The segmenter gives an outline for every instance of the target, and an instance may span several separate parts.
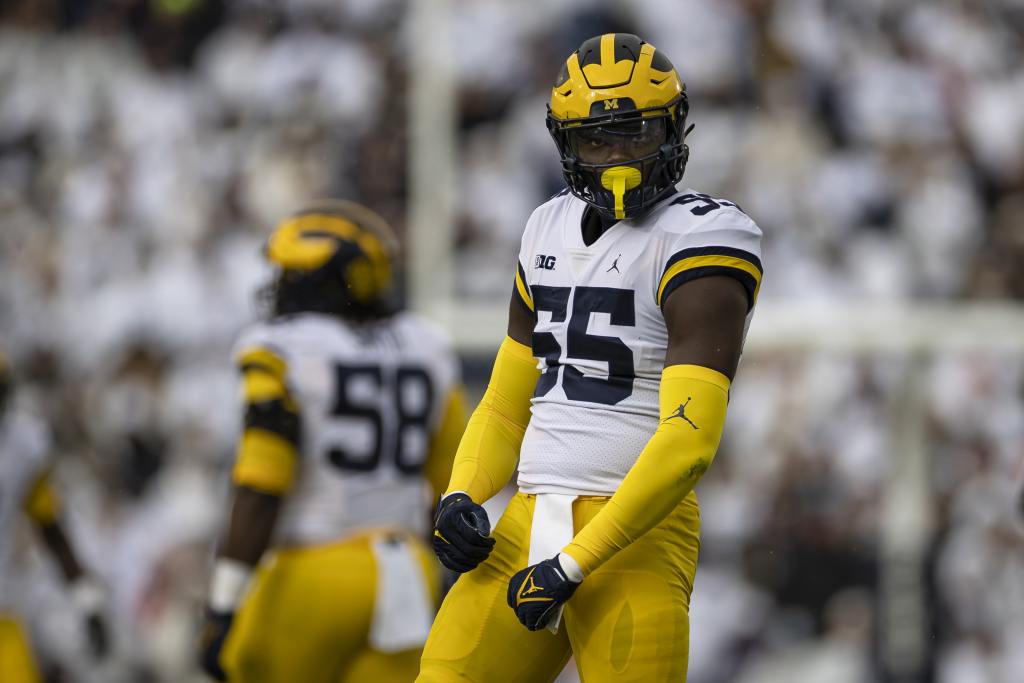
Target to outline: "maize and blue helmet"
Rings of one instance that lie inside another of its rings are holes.
[[[324,200],[309,205],[283,221],[269,237],[265,250],[266,259],[279,270],[271,295],[274,315],[304,312],[321,312],[355,320],[363,320],[383,317],[397,310],[395,271],[398,252],[398,242],[388,223],[376,213],[362,205],[346,200]]]
[[[561,157],[562,169],[570,191],[606,217],[620,219],[640,216],[658,199],[673,189],[683,175],[689,151],[685,143],[688,102],[685,86],[667,57],[650,44],[632,34],[610,33],[588,39],[565,62],[553,88],[548,109],[547,124]]]

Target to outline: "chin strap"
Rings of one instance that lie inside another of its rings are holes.
[[[628,166],[615,166],[604,171],[601,175],[601,184],[607,190],[611,191],[614,197],[614,203],[615,219],[625,219],[624,202],[624,196],[626,192],[639,186],[642,178],[641,173],[638,169]]]

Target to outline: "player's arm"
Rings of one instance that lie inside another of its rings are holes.
[[[218,555],[213,569],[199,648],[200,663],[206,672],[218,680],[227,679],[220,663],[220,654],[235,613],[254,569],[269,545],[282,500],[293,484],[299,453],[300,419],[297,405],[287,387],[285,361],[271,350],[259,346],[244,350],[239,356],[245,412],[245,427],[239,442],[233,474],[234,486],[229,519],[218,548]]]
[[[666,362],[660,385],[660,425],[616,492],[604,507],[577,535],[564,551],[576,562],[584,577],[656,525],[670,513],[692,489],[709,467],[716,453],[723,430],[729,389],[741,352],[746,314],[751,302],[748,291],[739,280],[721,276],[711,276],[688,281],[674,290],[662,304],[669,337]]]
[[[520,446],[530,418],[531,399],[540,374],[530,346],[534,323],[532,300],[519,271],[510,304],[507,336],[499,348],[487,389],[469,421],[456,453],[451,477],[437,513],[433,543],[435,550],[443,564],[454,571],[463,572],[473,569],[487,557],[494,543],[486,513],[480,504],[492,497],[508,483],[518,463]]]
[[[85,620],[85,627],[90,647],[96,657],[105,656],[109,648],[108,630],[102,614],[104,595],[97,583],[84,571],[60,522],[60,502],[47,472],[37,479],[24,502],[24,510],[34,523],[47,549],[58,565],[70,588],[72,602]]]
[[[465,492],[475,503],[482,503],[492,497],[507,484],[518,462],[519,450],[530,416],[531,399],[540,374],[530,346],[533,327],[533,318],[516,293],[510,302],[508,332],[498,351],[487,389],[471,417],[455,457],[452,475],[446,493],[457,491]]]

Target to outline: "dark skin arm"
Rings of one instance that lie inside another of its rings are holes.
[[[83,569],[78,561],[67,536],[58,522],[50,522],[36,525],[38,530],[45,545],[58,564],[68,584],[72,584],[84,575]],[[95,657],[102,657],[107,654],[109,647],[109,641],[107,627],[99,612],[85,614],[88,642]]]
[[[219,552],[220,556],[242,562],[250,566],[256,566],[269,544],[280,507],[282,497],[257,491],[248,487],[238,486],[234,491],[229,523],[223,537]]]
[[[711,276],[694,280],[679,287],[669,295],[664,304],[664,316],[669,336],[665,365],[690,364],[703,366],[719,371],[732,380],[735,374],[742,346],[744,325],[748,309],[747,291],[736,279],[722,276]],[[514,294],[509,308],[508,337],[530,347],[535,319]]]
[[[259,561],[269,544],[282,501],[280,496],[265,493],[243,486],[236,486],[233,492],[229,522],[221,540],[218,556],[241,562],[253,568]],[[227,677],[220,662],[220,656],[234,617],[234,611],[215,611],[208,607],[199,638],[198,655],[200,665],[214,680],[225,681]]]
[[[532,346],[532,334],[534,329],[535,321],[533,315],[525,306],[518,297],[514,291],[510,301],[508,321],[507,335],[515,341],[527,346]]]
[[[664,303],[663,310],[669,337],[665,366],[688,364],[703,366],[720,372],[732,380],[735,374],[742,348],[744,324],[748,310],[748,300],[746,290],[736,279],[723,276],[710,276],[687,282],[670,294]]]
[[[66,535],[58,522],[51,522],[37,525],[38,530],[45,545],[60,567],[63,575],[68,583],[72,583],[84,573]]]

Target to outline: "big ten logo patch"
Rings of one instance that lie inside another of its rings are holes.
[[[552,270],[555,268],[556,258],[555,256],[548,256],[541,254],[535,255],[534,267],[548,270]]]

